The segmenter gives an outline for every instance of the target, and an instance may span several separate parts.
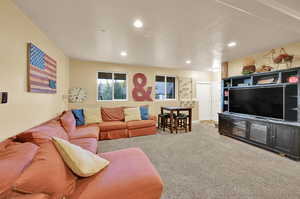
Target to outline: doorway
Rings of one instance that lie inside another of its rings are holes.
[[[206,120],[212,120],[212,102],[211,87],[211,83],[209,82],[197,82],[197,86],[196,87],[197,91],[198,107],[199,120],[201,121]]]

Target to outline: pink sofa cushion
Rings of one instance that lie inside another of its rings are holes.
[[[101,134],[101,131],[109,131],[113,130],[126,129],[126,124],[125,122],[117,121],[113,121],[109,122],[103,122],[99,123],[100,131]]]
[[[37,145],[30,143],[10,143],[2,150],[0,152],[0,175],[2,180],[0,182],[0,194],[8,190],[13,184],[15,180],[19,177],[26,166],[28,166],[33,159],[38,150],[39,147]]]
[[[9,196],[9,199],[50,199],[49,195],[47,195],[42,193],[38,193],[36,194],[16,194],[16,196]]]
[[[150,127],[155,126],[156,124],[154,120],[141,120],[139,121],[131,121],[127,122],[127,129],[136,129]]]
[[[159,199],[162,192],[162,182],[160,177],[145,154],[139,149],[133,148],[106,153],[101,154],[100,156],[110,161],[110,165],[99,173],[91,177],[78,180],[76,191],[72,194],[71,199],[100,199],[98,198],[110,199]]]
[[[16,136],[17,140],[21,142],[32,142],[39,145],[47,142],[51,142],[51,139],[53,136],[61,138],[67,140],[69,139],[67,134],[64,129],[61,125],[59,121],[53,120],[50,121],[36,127],[30,129]]]
[[[69,134],[70,139],[87,138],[94,138],[98,140],[99,136],[99,126],[97,125],[84,125],[86,126],[81,126],[76,129],[74,133]]]
[[[4,150],[7,146],[8,145],[13,142],[13,140],[9,138],[1,142],[0,143],[0,151]]]
[[[117,107],[115,108],[101,108],[101,112],[102,120],[107,122],[110,121],[124,121],[125,117],[124,116],[123,108],[121,107]]]
[[[75,189],[76,178],[69,168],[64,164],[63,160],[56,149],[53,143],[49,142],[40,145],[38,152],[32,162],[23,172],[15,182],[14,185],[14,190],[24,193],[43,193],[51,195],[54,199],[55,197],[60,198],[70,195]]]
[[[66,131],[66,132],[70,134],[75,132],[76,128],[76,120],[72,112],[72,111],[68,110],[70,111],[65,111],[60,118],[62,126],[63,126]]]
[[[81,147],[82,148],[92,152],[92,153],[96,153],[97,151],[97,146],[98,144],[97,139],[93,138],[82,138],[78,139],[71,139],[70,141],[71,143]]]

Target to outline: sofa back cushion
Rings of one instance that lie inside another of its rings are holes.
[[[102,122],[102,120],[100,108],[85,108],[84,111],[84,115],[86,124],[90,124]]]
[[[16,136],[17,141],[24,142],[32,142],[38,145],[43,144],[41,143],[51,142],[51,139],[53,136],[61,138],[67,140],[69,139],[68,135],[65,131],[63,127],[61,125],[59,121],[55,120],[52,120],[43,124],[28,130]]]
[[[74,116],[72,112],[72,111],[68,110],[70,111],[65,111],[61,116],[60,118],[61,122],[61,123],[63,127],[67,133],[74,133],[76,129],[76,121]]]
[[[125,117],[124,119],[124,112],[122,107],[118,107],[114,108],[101,108],[101,113],[103,122],[104,121],[124,121]]]
[[[32,143],[18,143],[12,142],[5,146],[7,147],[1,149],[0,152],[0,175],[2,180],[0,182],[0,194],[10,189],[14,182],[21,174],[25,167],[29,165],[33,159],[37,152],[39,147],[36,145]]]
[[[62,198],[69,195],[73,192],[75,188],[76,178],[74,175],[64,163],[58,152],[52,142],[46,142],[48,143],[41,144],[39,149],[31,164],[27,167],[15,182],[14,185],[14,190],[19,192],[26,193],[44,193],[50,195],[54,198]]]

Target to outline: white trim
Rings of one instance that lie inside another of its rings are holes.
[[[128,72],[123,72],[107,71],[97,71],[96,74],[96,101],[99,102],[115,102],[119,101],[124,102],[129,100],[129,96],[127,95],[129,95],[128,88],[129,87],[128,82]],[[99,96],[98,87],[98,73],[111,73],[112,75],[113,84],[112,89],[112,100],[101,100],[97,99],[99,98],[98,94]],[[114,75],[115,73],[124,74],[126,75],[126,99],[114,99]]]
[[[161,102],[166,101],[177,101],[177,86],[178,82],[177,79],[178,79],[176,75],[169,75],[163,74],[165,75],[161,74],[155,74],[154,83],[155,84],[154,87],[155,87],[154,92],[155,92],[154,95],[155,101]],[[166,98],[167,94],[166,96],[167,92],[167,87],[166,80],[167,82],[167,77],[174,77],[175,79],[175,98],[173,99],[156,99],[156,76],[164,76],[165,78],[165,86],[164,93]]]

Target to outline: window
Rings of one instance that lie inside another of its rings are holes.
[[[97,97],[99,101],[112,100],[127,100],[127,74],[125,73],[120,73],[102,72],[98,72],[97,86],[98,92],[98,97]]]
[[[165,76],[156,76],[155,91],[156,89],[155,98],[155,99],[159,100],[174,99],[175,99],[175,77]]]

